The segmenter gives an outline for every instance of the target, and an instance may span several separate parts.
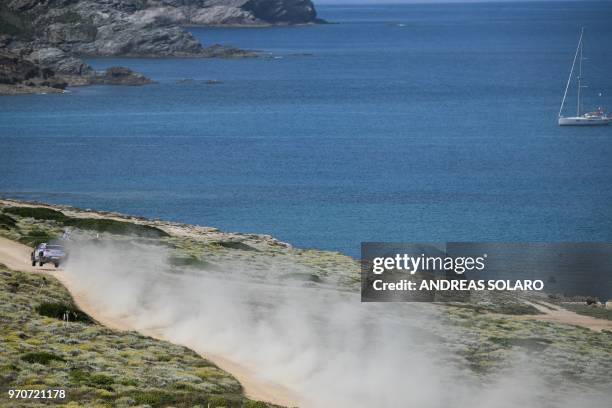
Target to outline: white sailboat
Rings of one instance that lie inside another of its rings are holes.
[[[582,113],[582,88],[586,88],[582,83],[583,40],[584,29],[582,27],[579,40],[568,79],[558,117],[558,124],[561,126],[586,126],[607,125],[612,121],[612,117],[607,115],[604,110],[600,107],[595,111]],[[563,116],[563,111],[567,95],[574,72],[577,59],[579,61],[578,65],[577,84],[577,109],[576,116],[567,117]]]

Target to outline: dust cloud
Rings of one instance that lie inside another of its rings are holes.
[[[417,304],[361,303],[358,294],[298,282],[288,283],[277,278],[290,272],[286,266],[276,264],[271,256],[267,272],[255,278],[248,265],[231,263],[204,270],[171,266],[168,248],[129,242],[93,242],[89,243],[73,243],[65,273],[71,287],[105,316],[140,331],[157,333],[163,339],[185,345],[203,354],[210,353],[241,364],[266,381],[279,384],[295,393],[297,405],[309,407],[414,407],[421,408],[464,407],[510,407],[583,406],[598,402],[594,396],[575,395],[573,400],[559,397],[556,391],[544,384],[529,356],[516,355],[508,371],[490,379],[477,378],[466,362],[448,347],[448,342],[462,339],[458,329],[444,326],[435,305]]]

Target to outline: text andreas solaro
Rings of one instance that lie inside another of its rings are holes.
[[[552,243],[399,243],[365,242],[361,246],[362,302],[420,301],[424,302],[467,301],[475,291],[532,291],[573,295],[606,297],[612,284],[609,280],[612,255],[612,244]]]

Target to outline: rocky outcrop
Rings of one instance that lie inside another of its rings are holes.
[[[9,0],[0,3],[0,48],[23,61],[55,73],[70,85],[106,82],[109,78],[100,78],[80,57],[92,56],[167,57],[210,57],[231,58],[256,56],[254,52],[218,45],[203,46],[193,35],[184,29],[182,25],[256,25],[309,23],[317,21],[314,6],[310,0]]]
[[[150,79],[125,67],[112,67],[100,72],[94,70],[80,59],[68,56],[61,50],[54,48],[47,48],[34,51],[28,55],[27,59],[20,55],[4,51],[0,51],[0,94],[54,93],[62,92],[69,85],[77,86],[98,84],[109,85],[146,85],[154,82]],[[57,71],[49,67],[57,67]]]
[[[209,56],[207,51],[192,34],[183,29],[181,25],[245,25],[296,24],[316,22],[316,13],[312,0],[79,0],[10,0],[0,8],[0,34],[8,34],[22,41],[33,44],[35,48],[50,47],[57,48],[73,55],[119,56]],[[239,50],[235,50],[238,57],[245,55]],[[226,56],[231,55],[229,47]]]
[[[5,52],[0,52],[0,93],[9,93],[13,94],[28,93],[39,93],[62,92],[68,83],[56,76],[54,71],[24,59],[17,55]]]
[[[251,12],[257,18],[268,23],[277,24],[281,23],[292,24],[307,23],[316,21],[316,12],[313,3],[309,0],[249,0],[243,5],[243,9]]]
[[[29,53],[27,57],[29,60],[42,66],[50,67],[59,74],[81,76],[86,76],[93,73],[93,70],[90,66],[80,59],[70,55],[61,49],[53,47],[46,47],[44,48],[37,49]]]
[[[93,84],[116,85],[145,85],[153,82],[148,78],[125,67],[110,67],[105,71],[95,75],[91,78],[90,83]]]
[[[164,21],[176,24],[207,25],[238,25],[242,26],[280,24],[303,24],[323,21],[317,19],[315,7],[311,0],[163,0],[159,1],[148,1],[149,7],[136,12],[135,16],[141,19],[151,21]]]

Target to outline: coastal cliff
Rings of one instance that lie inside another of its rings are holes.
[[[17,61],[21,64],[33,64],[41,70],[48,70],[68,85],[83,85],[96,82],[100,77],[93,74],[93,69],[79,58],[91,56],[166,57],[212,57],[231,58],[256,56],[254,52],[213,44],[205,46],[181,26],[188,25],[217,26],[221,25],[244,26],[263,26],[277,24],[300,24],[318,22],[314,5],[310,0],[54,0],[11,0],[0,5],[0,49],[5,57]],[[20,86],[22,91],[38,92],[39,84],[46,81],[22,81],[15,77],[3,80],[0,91]],[[61,89],[58,84],[51,84],[48,88]],[[5,73],[11,69],[4,67]]]

